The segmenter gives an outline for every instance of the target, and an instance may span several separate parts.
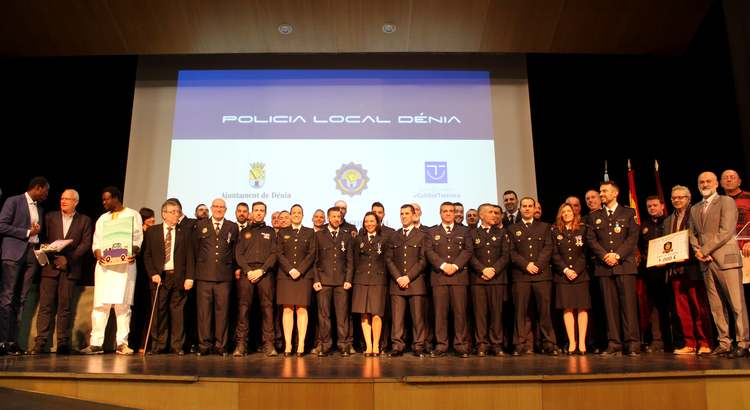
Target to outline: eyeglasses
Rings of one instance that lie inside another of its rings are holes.
[[[76,199],[72,197],[61,197],[61,200],[68,201],[75,201]]]
[[[212,205],[211,208],[222,209],[226,209],[226,206],[220,206]]]

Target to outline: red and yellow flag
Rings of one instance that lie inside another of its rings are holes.
[[[627,171],[629,190],[629,197],[630,207],[634,209],[636,214],[636,222],[640,225],[640,215],[638,205],[635,185],[635,181],[634,172],[631,167],[630,159],[628,159],[628,173]]]

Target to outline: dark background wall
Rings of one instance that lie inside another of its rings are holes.
[[[679,182],[694,189],[697,173],[706,168],[718,172],[727,168],[736,168],[750,183],[740,134],[724,18],[720,3],[716,2],[687,51],[680,56],[528,55],[528,69],[538,188],[546,219],[551,218],[564,197],[571,194],[582,196],[586,189],[597,186],[602,177],[604,159],[609,160],[609,176],[625,187],[626,158],[631,158],[636,172],[640,202],[654,191],[653,160],[659,159],[665,189]],[[131,56],[79,58],[0,59],[0,77],[4,81],[2,95],[5,101],[0,178],[3,198],[23,191],[29,179],[36,174],[48,176],[53,186],[46,209],[58,209],[58,197],[64,187],[74,187],[83,195],[79,210],[95,217],[100,214],[99,192],[106,185],[113,184],[122,187],[124,182],[137,58]]]

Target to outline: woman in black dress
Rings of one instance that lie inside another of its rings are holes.
[[[575,214],[572,207],[568,204],[562,204],[558,211],[555,225],[552,230],[554,244],[553,265],[555,270],[556,298],[556,308],[564,310],[563,318],[569,342],[567,354],[570,355],[576,352],[576,344],[580,355],[586,354],[586,335],[588,320],[588,311],[591,306],[589,290],[589,278],[586,268],[586,258],[584,250],[584,243],[586,236],[586,227],[581,221],[580,216]],[[576,343],[574,311],[577,311],[578,333],[578,344]]]
[[[291,356],[295,309],[297,316],[297,322],[298,344],[296,352],[299,357],[303,356],[306,332],[308,324],[308,315],[307,308],[310,304],[311,298],[313,273],[312,269],[316,253],[313,229],[302,226],[303,209],[300,205],[294,204],[291,209],[291,226],[279,230],[277,234],[277,249],[278,265],[276,295],[277,303],[283,306],[282,323],[285,341],[284,357]]]
[[[364,232],[354,240],[354,277],[352,303],[352,313],[361,313],[361,324],[366,345],[364,355],[370,357],[379,355],[380,338],[382,327],[382,317],[385,313],[385,306],[387,290],[387,282],[385,258],[388,247],[380,229],[380,222],[374,212],[367,212],[363,221]]]

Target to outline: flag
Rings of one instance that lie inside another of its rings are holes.
[[[665,211],[665,217],[668,213],[668,202],[665,201],[664,191],[661,183],[659,171],[659,165],[657,160],[654,161],[655,173],[655,179],[657,195],[665,206],[664,213]]]
[[[636,214],[636,222],[640,225],[640,215],[639,211],[635,186],[635,181],[634,172],[631,167],[630,159],[629,158],[627,163],[628,167],[628,173],[627,171],[629,190],[629,195],[630,207],[633,208]]]
[[[604,169],[604,175],[603,180],[604,182],[608,182],[609,180],[608,169],[607,164],[607,160],[605,160]]]

